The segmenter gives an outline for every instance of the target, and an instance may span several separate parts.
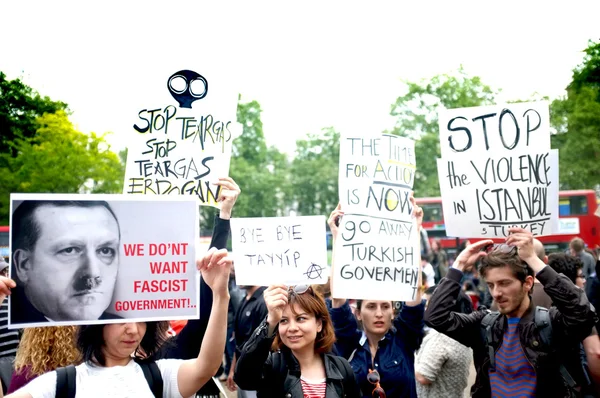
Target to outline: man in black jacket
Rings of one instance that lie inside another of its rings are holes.
[[[472,391],[473,397],[512,396],[518,390],[532,397],[568,397],[567,388],[560,373],[560,358],[558,354],[561,350],[580,343],[590,332],[594,324],[595,315],[584,293],[563,275],[557,273],[536,256],[531,233],[519,228],[509,228],[510,233],[505,245],[491,247],[489,253],[480,250],[494,243],[488,240],[469,245],[459,256],[445,278],[440,283],[428,306],[425,316],[426,324],[473,349],[477,375]],[[461,288],[460,282],[465,271],[469,271],[480,257],[483,261],[479,272],[485,280],[499,309],[501,315],[486,332],[481,324],[488,311],[483,309],[469,314],[458,314],[451,310]],[[552,328],[552,345],[545,344],[534,321],[535,310],[530,299],[531,290],[534,282],[534,274],[554,303],[549,312]]]

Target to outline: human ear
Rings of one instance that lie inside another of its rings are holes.
[[[322,321],[321,319],[317,319],[317,332],[319,333],[321,332],[323,328]]]
[[[28,272],[30,271],[31,267],[31,251],[23,249],[17,249],[13,255],[13,266],[18,280],[23,283],[27,283],[29,278]],[[14,280],[14,274],[13,277]]]

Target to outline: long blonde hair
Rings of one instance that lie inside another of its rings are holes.
[[[17,352],[15,362],[15,371],[20,372],[28,365],[32,367],[29,371],[31,375],[37,376],[64,366],[76,363],[80,361],[81,355],[76,345],[76,337],[77,327],[73,326],[63,326],[59,327],[37,327],[24,329]]]

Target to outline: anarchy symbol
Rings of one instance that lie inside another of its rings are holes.
[[[312,263],[311,264],[308,269],[308,270],[303,274],[307,276],[307,278],[312,280],[321,278],[322,272],[324,268],[316,264]]]

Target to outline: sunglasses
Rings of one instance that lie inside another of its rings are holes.
[[[310,291],[312,294],[312,287],[309,285],[296,285],[294,286],[290,286],[288,289],[288,293],[291,294],[293,293],[299,295],[305,294],[305,293]]]
[[[374,389],[372,392],[372,397],[375,398],[386,398],[386,395],[383,389],[380,385],[380,376],[377,370],[373,370],[369,369],[369,372],[367,376],[367,380],[376,387]]]
[[[517,252],[517,246],[510,245],[506,244],[490,244],[486,246],[485,246],[482,251],[489,253],[497,251],[504,254],[516,254]]]

